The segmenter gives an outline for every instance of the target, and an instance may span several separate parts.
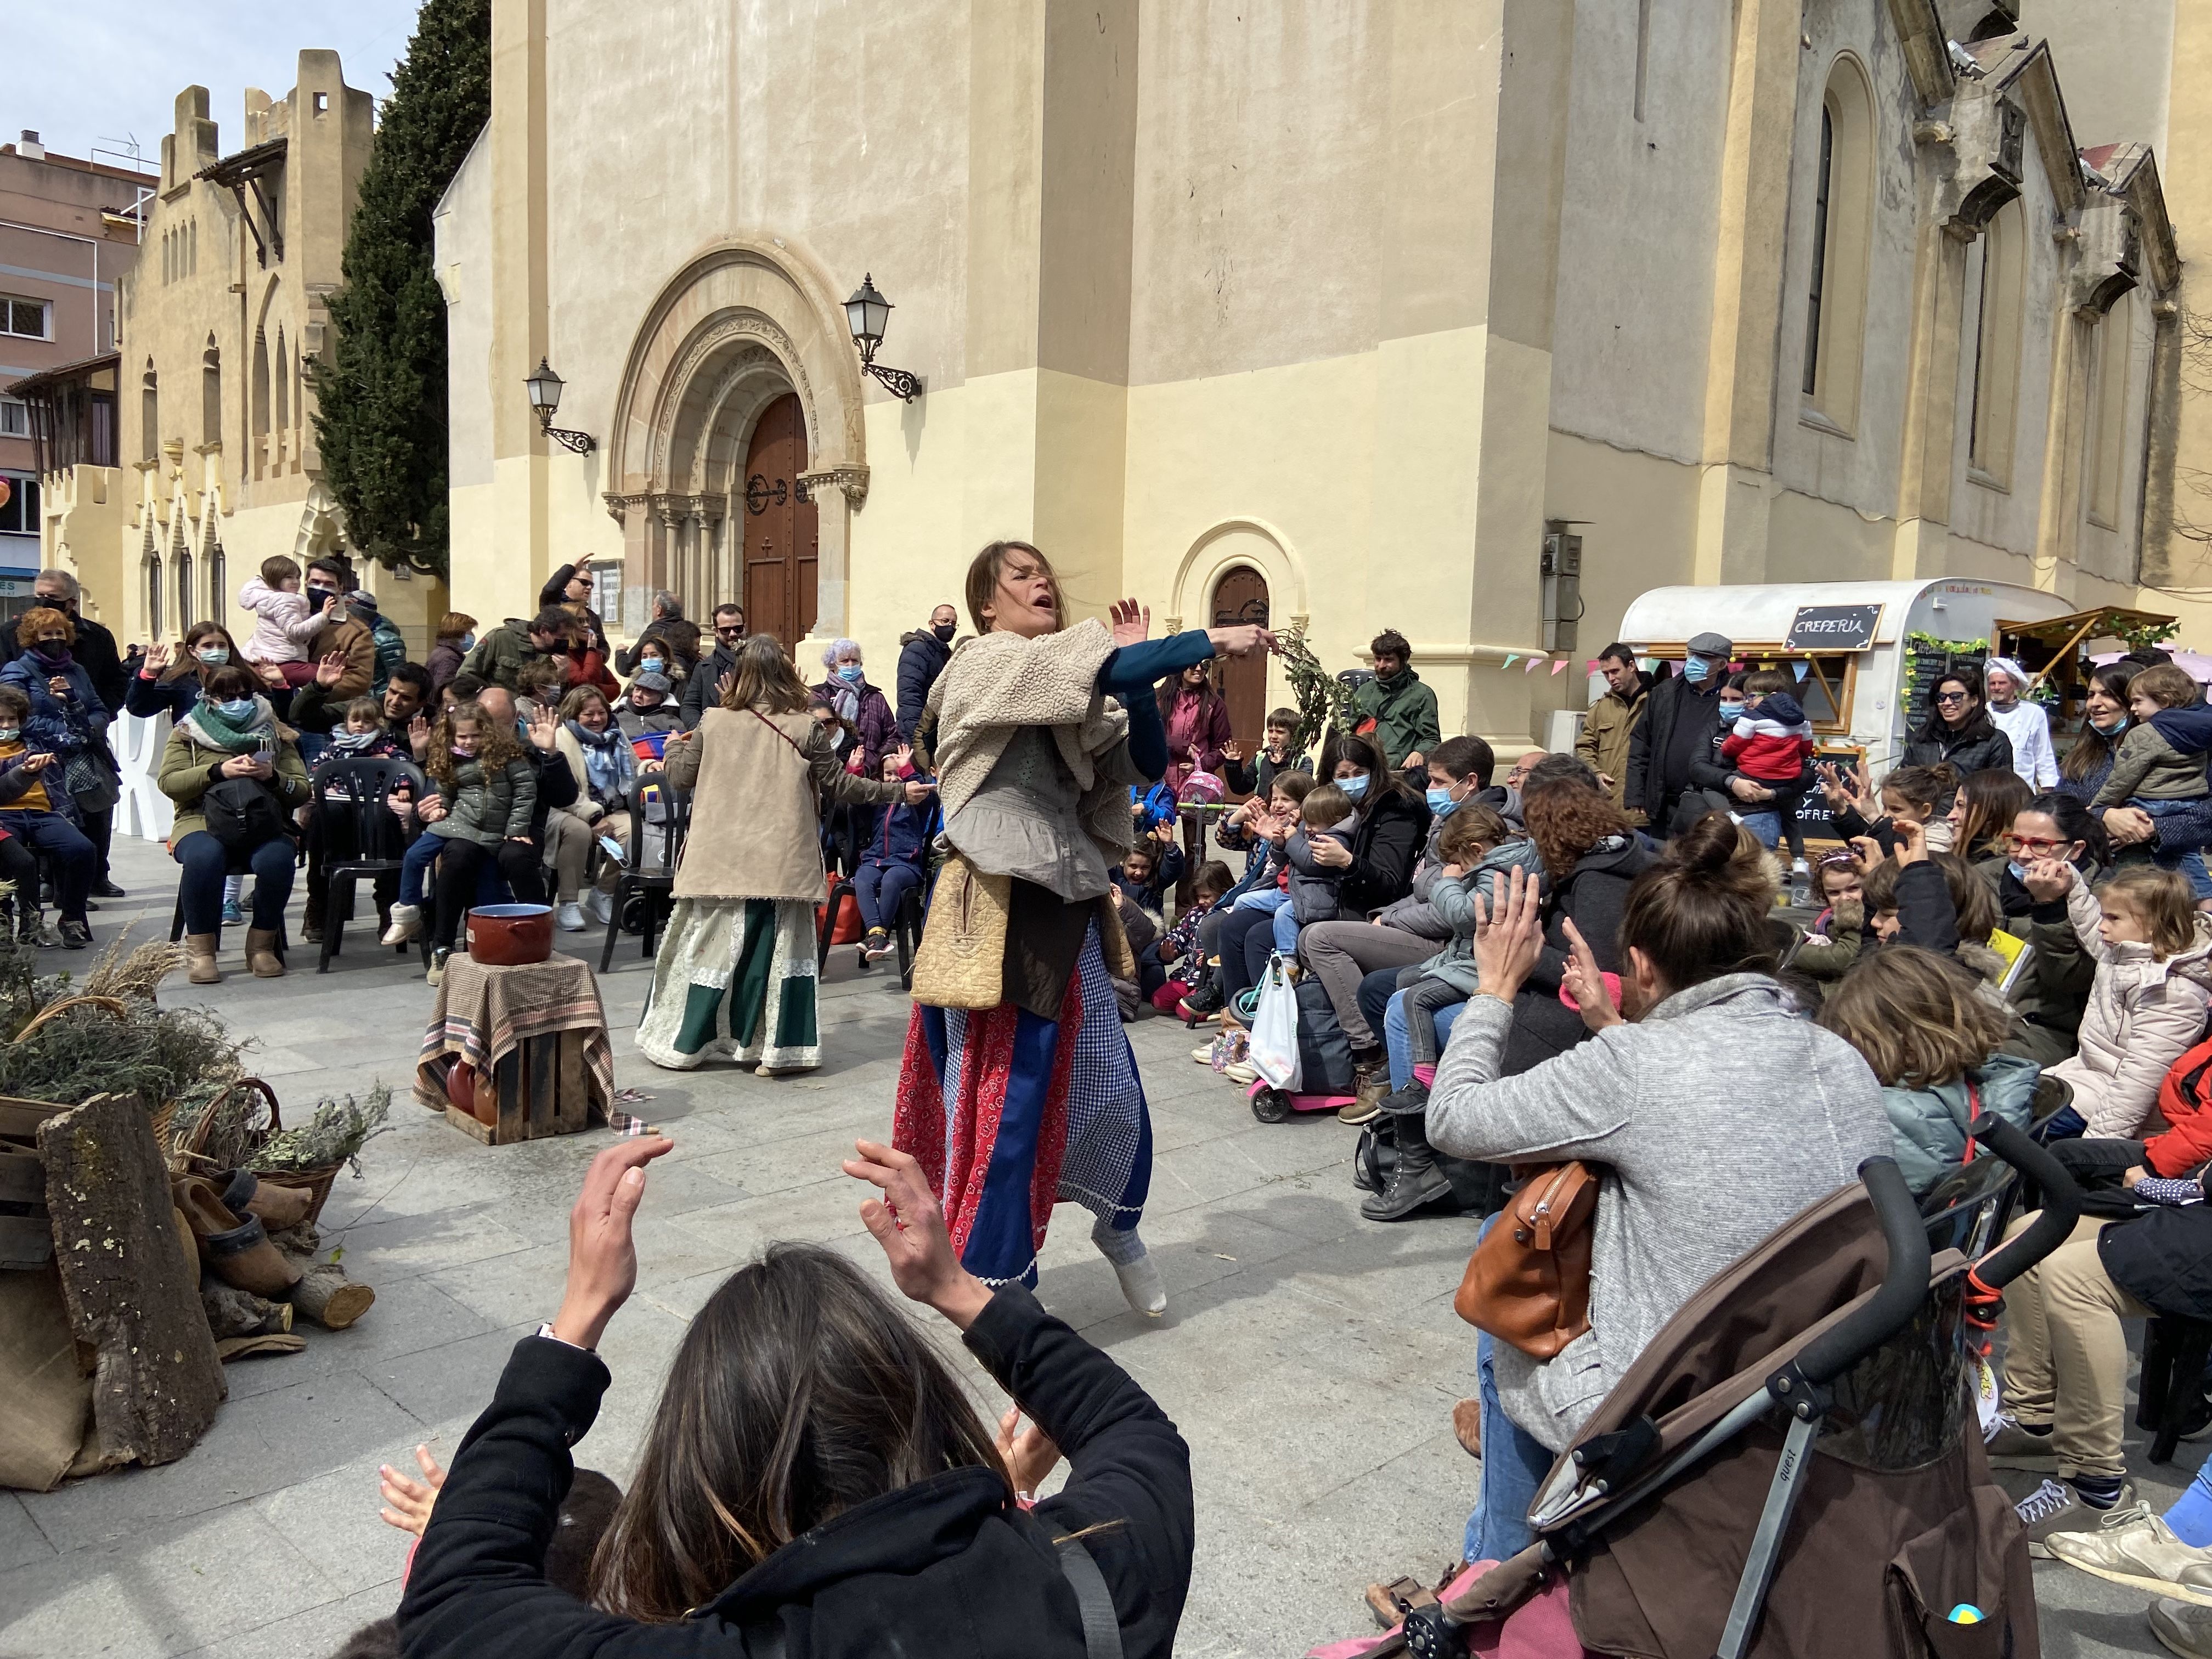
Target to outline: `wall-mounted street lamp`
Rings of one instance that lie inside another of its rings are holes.
[[[921,376],[877,364],[872,359],[882,341],[892,304],[874,288],[871,274],[864,274],[863,286],[845,302],[850,331],[861,356],[863,372],[874,377],[901,399],[911,402],[925,389]]]
[[[587,453],[595,447],[595,440],[586,433],[556,428],[551,423],[558,408],[565,383],[550,368],[546,359],[542,357],[538,367],[525,382],[532,406],[537,412],[544,434],[576,453]]]

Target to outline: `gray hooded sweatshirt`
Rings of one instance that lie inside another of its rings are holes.
[[[1776,981],[1760,974],[1729,974],[1674,994],[1633,1023],[1613,1027],[1518,1076],[1498,1076],[1513,1009],[1492,996],[1475,995],[1453,1028],[1427,1104],[1426,1134],[1441,1152],[1505,1164],[1583,1159],[1605,1166],[1593,1227],[1589,1330],[1547,1363],[1500,1342],[1492,1350],[1501,1404],[1509,1417],[1553,1451],[1562,1451],[1660,1328],[1706,1281],[1807,1206],[1855,1179],[1863,1159],[1894,1151],[1881,1087],[1863,1057],[1841,1038],[1795,1015]]]

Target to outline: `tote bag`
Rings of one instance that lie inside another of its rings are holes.
[[[1273,1087],[1295,1092],[1301,1086],[1302,1071],[1298,1038],[1298,1014],[1296,991],[1281,956],[1272,956],[1262,980],[1249,1037],[1248,1060],[1261,1079]]]

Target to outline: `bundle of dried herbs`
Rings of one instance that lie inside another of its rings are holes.
[[[279,1132],[246,1158],[245,1166],[259,1172],[325,1170],[343,1162],[351,1165],[356,1176],[362,1172],[356,1158],[366,1140],[392,1127],[386,1121],[392,1097],[392,1089],[380,1082],[372,1086],[364,1103],[348,1094],[342,1102],[327,1097],[318,1103],[312,1120],[303,1126]]]
[[[0,1095],[73,1104],[104,1092],[135,1096],[150,1110],[210,1084],[219,1085],[241,1075],[240,1049],[216,1017],[198,1009],[162,1010],[149,998],[125,1000],[125,1017],[118,1020],[108,1008],[89,1005],[70,1008],[40,1024],[28,1036],[0,1045]],[[28,1018],[10,1022],[20,1032]]]

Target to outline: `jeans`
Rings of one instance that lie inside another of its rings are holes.
[[[1295,956],[1300,927],[1292,906],[1286,903],[1275,909],[1273,919],[1273,939],[1275,951],[1287,958]]]
[[[1404,1088],[1412,1079],[1413,1054],[1411,1039],[1404,1012],[1404,994],[1391,990],[1382,1020],[1393,1090]],[[1450,1030],[1466,1005],[1464,1001],[1435,1012],[1432,1015],[1438,1054],[1448,1046]],[[1368,978],[1379,981],[1387,974],[1395,979],[1397,970],[1384,970]]]
[[[418,907],[422,902],[424,883],[431,866],[446,843],[444,838],[423,832],[409,846],[404,856],[398,892],[398,903]]]
[[[1482,1451],[1478,1505],[1468,1519],[1463,1542],[1464,1559],[1504,1561],[1535,1541],[1525,1517],[1555,1459],[1552,1452],[1503,1413],[1494,1375],[1494,1339],[1481,1332],[1477,1340],[1479,1394]],[[1486,1236],[1504,1214],[1502,1210],[1484,1220],[1480,1236]]]
[[[173,848],[175,860],[183,866],[179,890],[187,935],[215,934],[220,930],[223,886],[233,860],[228,849],[209,832],[198,830],[185,836]],[[249,924],[256,931],[279,931],[292,887],[295,854],[295,844],[289,836],[278,836],[253,848],[245,863],[255,878]]]
[[[1270,887],[1247,890],[1235,899],[1233,908],[1241,910],[1273,914],[1288,906],[1289,896],[1280,889]]]
[[[921,872],[914,866],[902,863],[882,866],[865,860],[852,877],[854,892],[865,931],[888,933],[892,929],[905,895],[921,886]]]
[[[48,857],[52,863],[56,903],[62,920],[85,921],[87,898],[98,866],[94,845],[60,812],[27,811],[0,811],[0,826],[22,842],[30,854]],[[20,888],[25,906],[30,902],[33,888]]]
[[[2154,860],[2162,867],[2178,871],[2190,879],[2194,896],[2199,900],[2212,898],[2212,872],[2209,872],[2202,851],[2195,849],[2176,855],[2162,848],[2154,852]],[[2128,799],[2127,805],[2144,811],[2154,820],[2197,809],[2203,804],[2201,797],[2173,799],[2154,799],[2137,797]]]
[[[1779,845],[1781,830],[1780,814],[1770,809],[1740,814],[1739,821],[1742,827],[1752,833],[1764,849],[1773,850]]]

